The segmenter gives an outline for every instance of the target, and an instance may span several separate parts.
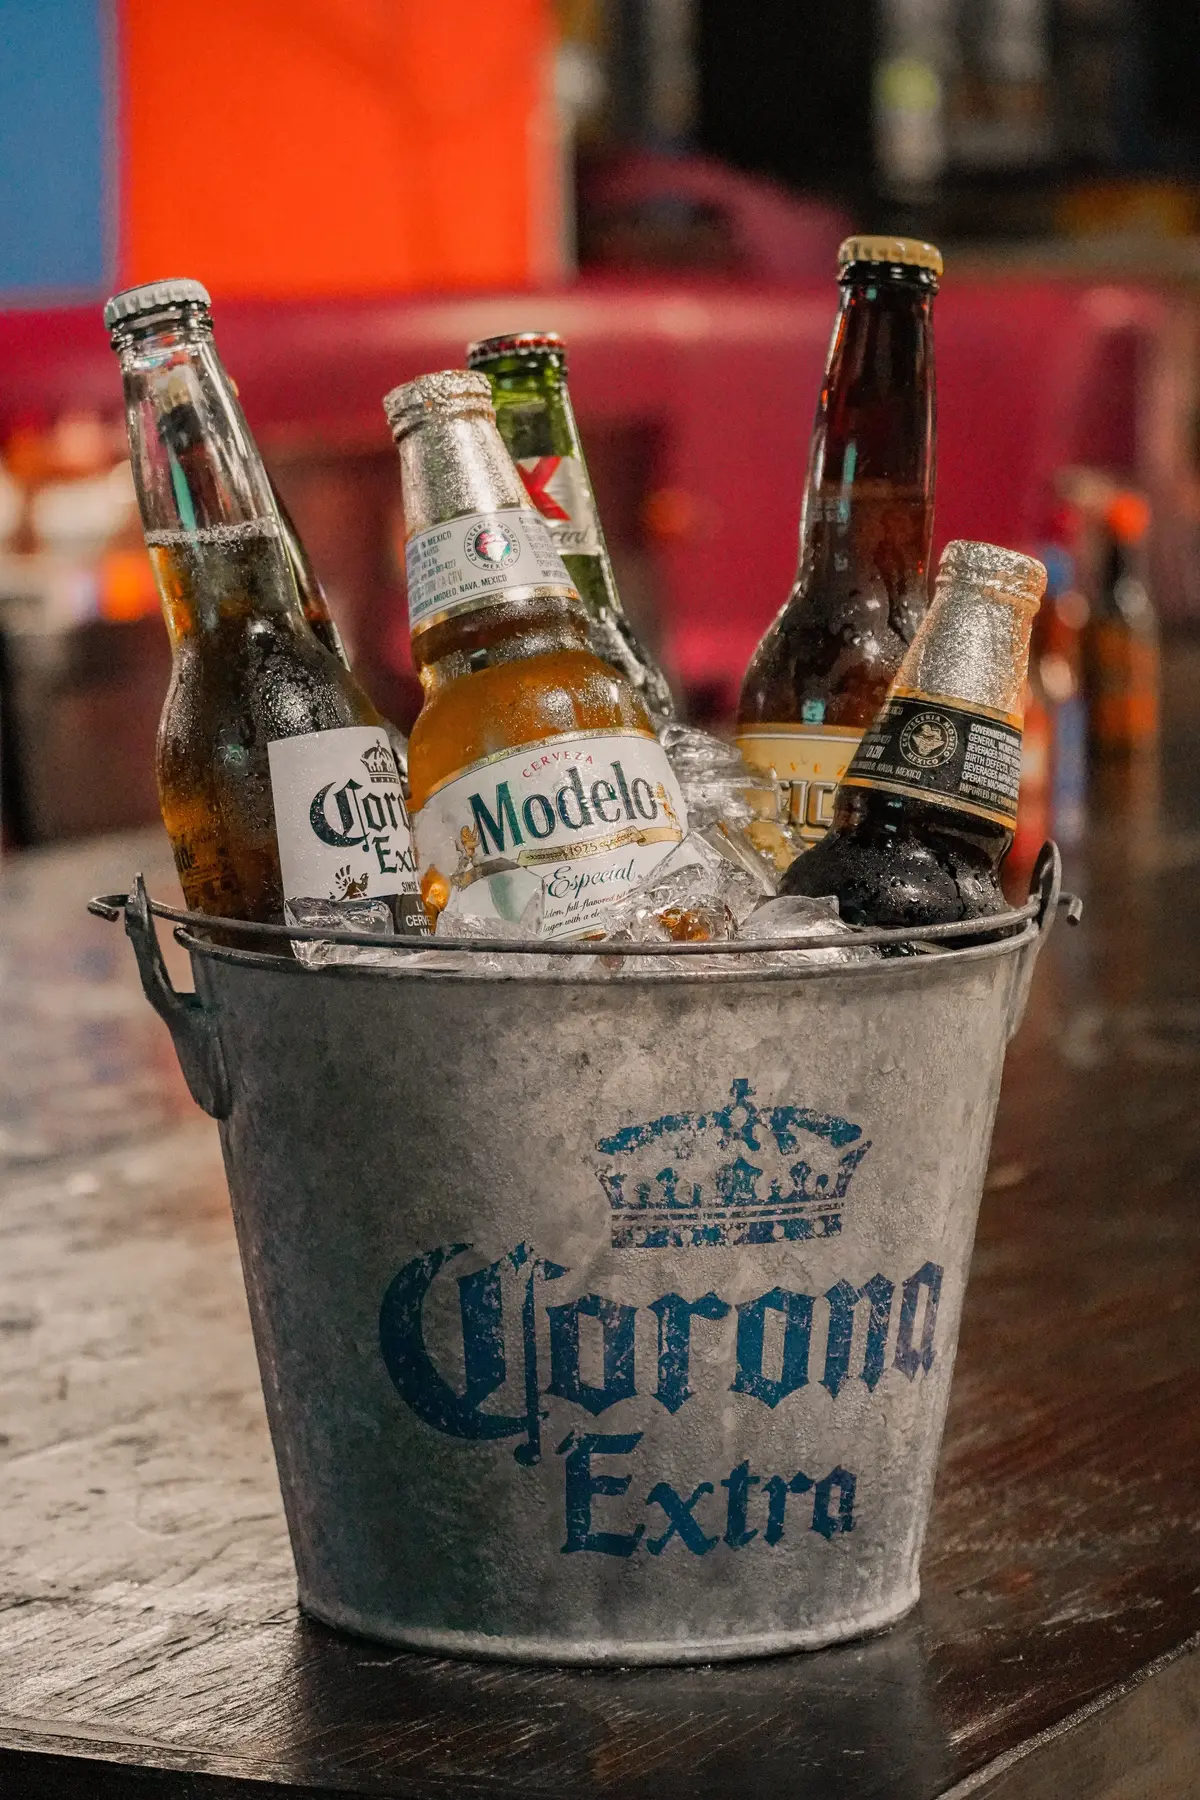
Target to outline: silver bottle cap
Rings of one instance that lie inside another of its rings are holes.
[[[1026,555],[984,542],[955,539],[947,544],[939,561],[937,584],[966,582],[1034,609],[1038,606],[1046,588],[1047,572],[1042,562]]]
[[[111,330],[119,323],[141,315],[189,302],[211,305],[211,298],[206,288],[199,281],[189,278],[172,278],[139,285],[120,291],[107,301],[103,310],[103,322],[106,329]]]
[[[490,385],[485,375],[461,369],[452,369],[423,375],[397,387],[384,396],[383,405],[393,437],[397,443],[418,424],[430,417],[458,417],[482,414],[494,422],[495,414]]]

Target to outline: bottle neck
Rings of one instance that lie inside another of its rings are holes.
[[[1023,714],[1032,627],[1038,604],[969,581],[947,582],[943,576],[927,615],[898,672],[894,688],[1008,715],[1019,723]]]
[[[267,473],[214,344],[206,310],[192,303],[152,320],[119,327],[112,336],[122,369],[132,466],[143,526],[173,641],[215,630],[242,627],[267,614],[302,616]]]
[[[267,473],[214,344],[206,310],[192,305],[147,324],[136,322],[113,333],[123,377],[134,476],[145,532],[194,531],[276,518]]]
[[[801,577],[827,566],[844,576],[865,555],[876,559],[877,539],[882,535],[884,559],[898,566],[881,571],[889,581],[927,577],[932,532],[935,465],[935,393],[932,324],[933,283],[915,272],[910,280],[892,277],[844,282],[813,431],[801,525]]]
[[[499,432],[520,474],[530,501],[542,514],[589,613],[594,617],[623,612],[594,497],[571,400],[563,352],[555,349],[507,353],[479,365],[491,382]]]
[[[402,437],[399,443],[406,527],[410,538],[437,525],[473,513],[486,513],[531,505],[528,496],[493,421],[483,411],[433,412]]]

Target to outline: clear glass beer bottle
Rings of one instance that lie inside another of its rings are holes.
[[[391,392],[383,402],[401,456],[410,626],[424,701],[410,738],[409,773],[414,834],[427,909],[481,922],[528,919],[543,936],[587,935],[603,930],[606,911],[659,865],[686,833],[686,811],[678,785],[639,696],[590,646],[587,615],[540,514],[533,507],[497,429],[489,385],[483,374],[453,370],[421,377]]]
[[[841,296],[812,435],[801,521],[798,571],[790,594],[750,660],[738,705],[737,742],[749,764],[775,775],[779,816],[752,824],[751,837],[783,869],[800,850],[819,840],[830,824],[833,794],[863,732],[874,717],[926,610],[935,473],[935,394],[932,311],[943,261],[934,246],[903,238],[853,237],[838,250]]]
[[[832,826],[820,841],[792,862],[782,880],[781,893],[836,897],[847,922],[882,927],[917,927],[991,915],[1006,909],[998,871],[1015,833],[1021,771],[1022,726],[1032,623],[1046,583],[1046,568],[1035,559],[985,544],[955,540],[943,552],[934,599],[875,722],[862,738],[835,795]]]
[[[546,521],[552,539],[587,612],[590,645],[597,654],[618,670],[639,695],[656,729],[675,719],[675,702],[663,672],[637,636],[623,608],[599,519],[568,388],[566,344],[557,333],[527,331],[485,338],[467,346],[468,368],[481,370],[490,381],[500,434],[518,469],[530,499]]]
[[[220,916],[282,922],[285,901],[384,898],[401,930],[426,930],[400,777],[379,714],[343,663],[315,638],[302,612],[267,475],[213,342],[209,297],[197,281],[172,280],[125,291],[110,299],[103,314],[122,368],[132,463],[145,534],[172,644],[173,670],[157,737],[157,774],[162,811],[188,906]]]

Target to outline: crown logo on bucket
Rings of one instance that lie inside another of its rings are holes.
[[[833,1236],[841,1231],[845,1202],[854,1173],[871,1146],[857,1123],[794,1105],[757,1106],[749,1081],[735,1078],[726,1104],[709,1112],[674,1114],[624,1128],[598,1142],[595,1149],[612,1162],[596,1171],[611,1208],[612,1246],[619,1249],[759,1244]]]

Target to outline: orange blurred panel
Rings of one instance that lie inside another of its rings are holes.
[[[281,296],[523,284],[546,275],[546,244],[552,240],[553,133],[546,125],[552,25],[546,0],[211,0],[186,19],[157,0],[122,0],[122,277],[127,283],[179,272],[197,275],[217,294]]]

